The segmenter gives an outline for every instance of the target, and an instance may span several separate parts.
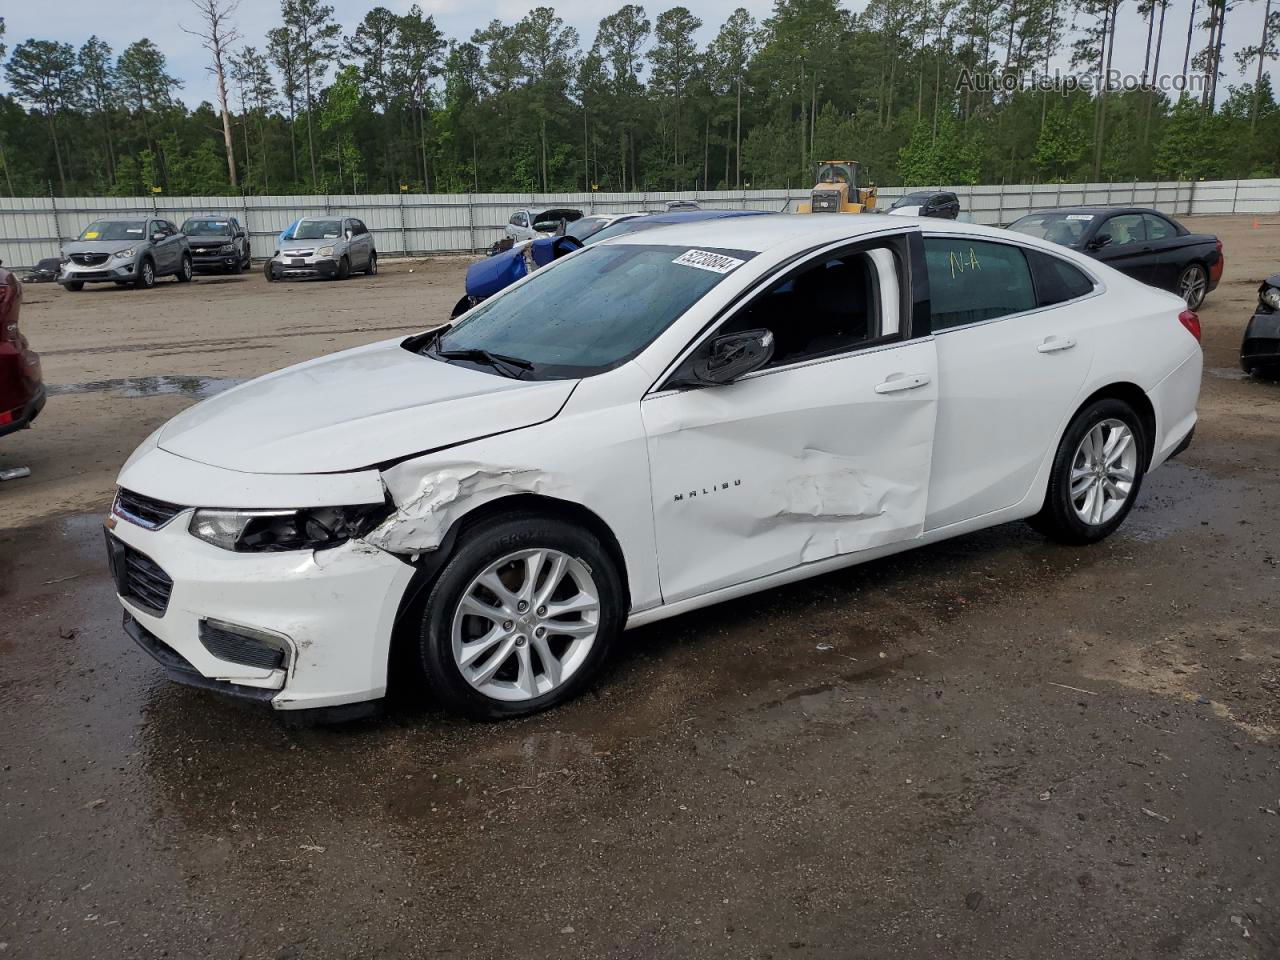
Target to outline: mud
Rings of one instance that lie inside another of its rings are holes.
[[[633,631],[595,692],[557,711],[517,723],[475,724],[439,715],[402,690],[385,717],[342,727],[286,728],[276,717],[170,684],[125,636],[105,568],[98,512],[123,453],[191,398],[181,393],[131,398],[114,388],[51,398],[50,406],[83,405],[0,445],[0,466],[89,447],[89,455],[0,488],[0,949],[11,957],[367,958],[372,957],[1039,957],[1272,957],[1280,955],[1280,514],[1280,385],[1206,375],[1197,441],[1178,461],[1148,477],[1137,508],[1117,537],[1090,549],[1052,546],[1022,524],[1004,526]],[[1203,309],[1207,368],[1231,369],[1257,277],[1271,272],[1275,237],[1243,220],[1196,223],[1224,237],[1229,278]],[[325,323],[323,332],[278,341],[278,351],[191,357],[190,377],[237,378],[362,340]],[[189,373],[138,353],[57,357],[48,380],[69,385]],[[64,344],[76,334],[57,290],[41,325],[26,317],[28,336]],[[59,445],[78,415],[83,431],[115,429],[116,443]],[[393,293],[406,312],[424,309],[421,269]],[[222,340],[251,332],[208,322],[205,332]],[[56,468],[77,476],[74,486],[48,476]],[[437,277],[441,304],[457,291]]]

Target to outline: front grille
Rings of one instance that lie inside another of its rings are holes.
[[[164,570],[148,556],[117,540],[123,548],[115,562],[124,566],[117,570],[117,588],[120,594],[156,617],[164,616],[174,583]]]
[[[282,646],[271,643],[267,639],[249,635],[230,624],[223,624],[216,621],[202,620],[199,626],[199,637],[202,644],[210,654],[221,660],[254,668],[272,670],[282,668],[285,662],[285,652]]]
[[[119,487],[113,507],[113,512],[127,520],[147,529],[158,529],[164,526],[187,507],[148,497]]]
[[[313,256],[315,249],[291,249],[283,252],[282,256],[286,258],[307,258]]]
[[[106,263],[110,254],[86,253],[76,253],[70,255],[70,259],[76,264],[84,266],[97,266]]]

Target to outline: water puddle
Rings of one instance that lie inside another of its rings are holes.
[[[47,384],[48,393],[52,395],[84,394],[102,392],[125,398],[137,398],[172,395],[178,395],[200,400],[211,397],[244,382],[244,379],[201,376],[162,375],[102,380],[75,384]]]
[[[1228,368],[1209,368],[1205,371],[1215,377],[1220,379],[1231,380],[1245,380],[1250,379],[1250,375],[1237,368],[1226,367]]]

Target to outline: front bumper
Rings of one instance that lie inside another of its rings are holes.
[[[1259,367],[1280,367],[1280,312],[1263,312],[1259,310],[1250,320],[1246,327],[1241,346],[1241,367],[1248,372]]]
[[[415,569],[386,552],[355,541],[327,550],[255,554],[230,552],[195,539],[187,530],[192,510],[187,508],[158,530],[149,530],[115,516],[108,518],[108,548],[118,552],[122,545],[147,562],[152,577],[145,589],[131,590],[117,578],[117,594],[126,612],[125,630],[164,665],[173,679],[236,696],[262,700],[281,710],[333,707],[381,698],[385,693],[392,630],[400,601]],[[211,650],[207,632],[211,623],[243,628],[246,632],[275,638],[283,653],[279,663],[254,665],[222,659]],[[171,584],[162,603],[155,602],[154,585],[167,579]]]
[[[215,253],[192,253],[192,265],[194,271],[222,271],[230,269],[243,260],[235,251],[225,254]]]
[[[338,276],[339,260],[331,258],[318,259],[310,258],[298,264],[296,258],[287,260],[273,259],[270,263],[270,268],[274,279],[283,279],[317,277],[329,279]]]
[[[87,265],[79,264],[71,260],[65,262],[57,279],[60,284],[72,281],[89,283],[93,282],[132,281],[136,275],[136,259],[126,261],[118,260],[112,254],[103,264]]]

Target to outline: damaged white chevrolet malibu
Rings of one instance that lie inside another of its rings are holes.
[[[436,702],[471,715],[505,718],[549,707],[585,689],[625,628],[999,523],[1026,518],[1051,537],[1079,544],[1114,532],[1132,507],[1144,475],[1191,442],[1201,375],[1198,319],[1181,301],[1060,246],[972,224],[867,216],[776,216],[709,221],[620,237],[576,252],[479,305],[450,326],[313,360],[249,382],[183,412],[148,438],[123,467],[106,537],[127,631],[178,680],[291,709],[366,707],[408,663]]]

